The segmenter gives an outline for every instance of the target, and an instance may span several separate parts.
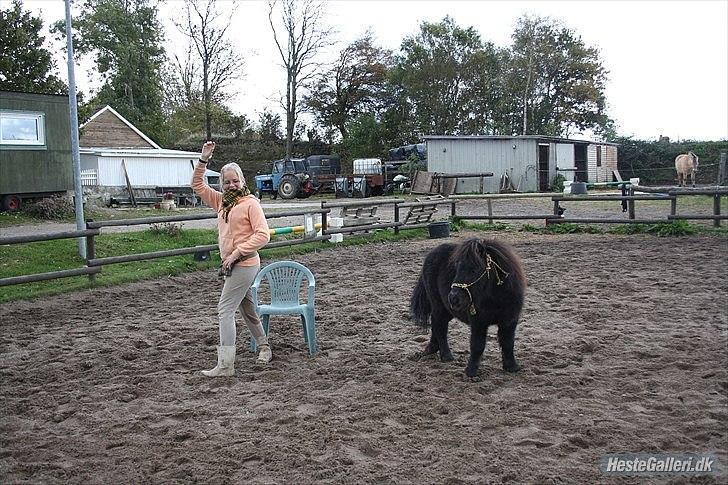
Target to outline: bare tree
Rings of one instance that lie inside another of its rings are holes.
[[[300,111],[298,104],[298,90],[316,74],[314,58],[324,48],[332,44],[329,40],[332,30],[323,28],[321,24],[323,12],[323,0],[269,0],[269,20],[275,42],[281,57],[283,66],[286,70],[287,77],[285,97],[281,104],[286,114],[286,157],[291,158],[293,150],[293,139],[297,116]],[[280,38],[273,19],[277,4],[280,5],[280,20],[282,27]]]
[[[225,91],[231,81],[239,78],[243,75],[244,59],[236,51],[226,35],[231,23],[232,16],[229,11],[221,12],[216,9],[216,0],[185,0],[186,20],[175,25],[190,39],[190,46],[196,57],[189,55],[184,63],[176,59],[177,70],[189,100],[194,96],[193,87],[199,84],[205,113],[205,131],[207,140],[212,138],[211,120],[212,116],[212,106],[215,101],[222,103]],[[191,77],[195,73],[200,73],[201,77],[198,83]]]

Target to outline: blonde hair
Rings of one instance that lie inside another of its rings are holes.
[[[234,171],[243,185],[247,187],[247,184],[241,168],[236,162],[231,162],[224,165],[220,170],[221,181],[220,179],[221,186],[224,181],[224,171]]]

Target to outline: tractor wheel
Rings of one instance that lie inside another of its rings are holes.
[[[262,195],[260,190],[256,188],[254,191],[254,195],[258,200],[262,200]]]
[[[16,212],[20,210],[22,203],[21,198],[17,195],[12,194],[10,195],[5,195],[2,199],[0,207],[3,211],[12,212]]]
[[[278,193],[282,199],[291,199],[295,198],[300,188],[300,181],[295,176],[291,175],[285,175],[281,180],[279,186]]]

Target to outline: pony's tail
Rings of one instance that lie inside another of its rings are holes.
[[[410,303],[410,318],[417,324],[423,327],[429,327],[431,310],[430,302],[425,287],[424,279],[420,276],[411,296]]]

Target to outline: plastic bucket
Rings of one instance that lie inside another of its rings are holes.
[[[450,236],[450,224],[448,221],[438,222],[428,224],[429,238],[442,238]]]
[[[571,190],[571,194],[587,194],[587,186],[585,182],[573,182],[570,186]]]

